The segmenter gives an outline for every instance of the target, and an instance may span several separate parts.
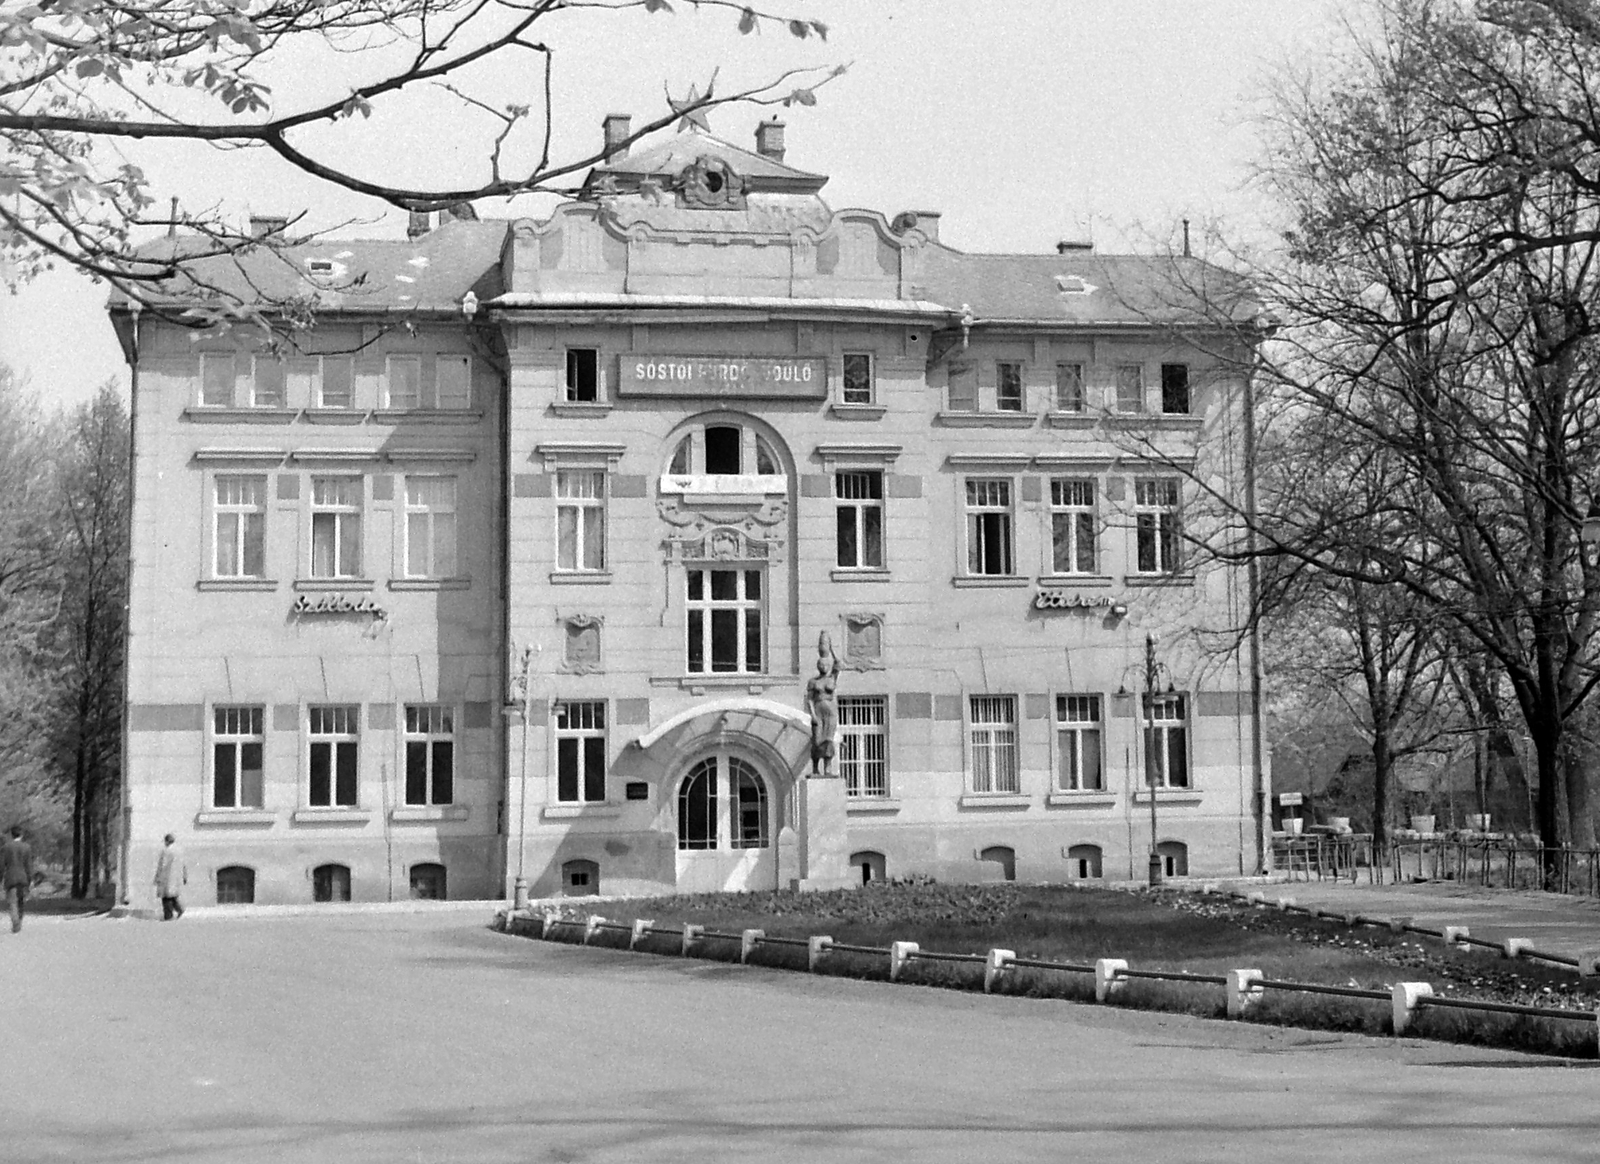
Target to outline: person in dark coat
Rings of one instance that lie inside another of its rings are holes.
[[[33,864],[31,848],[23,838],[23,828],[19,825],[13,825],[9,840],[0,846],[0,884],[3,884],[8,903],[13,934],[21,930],[27,894],[32,880]]]

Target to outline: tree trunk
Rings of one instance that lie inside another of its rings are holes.
[[[85,874],[86,836],[88,821],[85,759],[81,743],[75,754],[73,792],[71,874],[70,891],[73,899],[80,899],[86,896]]]
[[[1583,850],[1596,848],[1595,828],[1590,803],[1589,775],[1586,751],[1578,734],[1568,730],[1563,737],[1562,762],[1567,808],[1568,834],[1572,848]]]
[[[1559,758],[1563,732],[1558,723],[1553,729],[1539,732],[1534,740],[1537,757],[1539,779],[1537,792],[1538,828],[1541,843],[1544,847],[1543,882],[1545,890],[1559,890],[1562,865],[1562,803],[1564,799]]]
[[[1387,731],[1380,730],[1375,732],[1372,748],[1374,768],[1372,833],[1375,845],[1387,844],[1388,832],[1390,778],[1393,761]]]

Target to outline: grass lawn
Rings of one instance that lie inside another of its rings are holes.
[[[838,892],[695,895],[566,905],[569,917],[598,913],[615,923],[644,918],[674,929],[689,921],[723,933],[757,927],[770,936],[798,938],[826,934],[837,942],[878,948],[902,940],[942,953],[980,953],[999,946],[1026,958],[1086,965],[1105,957],[1123,958],[1132,968],[1221,975],[1234,968],[1255,968],[1270,979],[1386,990],[1393,981],[1428,980],[1440,994],[1565,1005],[1595,1006],[1568,973],[1520,962],[1514,974],[1486,971],[1483,955],[1453,953],[1409,935],[1286,917],[1225,899],[1180,892],[1127,892],[1062,886],[901,884]],[[1416,1021],[1419,1035],[1576,1055],[1595,1055],[1595,1024],[1424,1010]],[[1269,990],[1251,1014],[1258,1021],[1381,1034],[1389,1028],[1388,1003]],[[1215,985],[1135,980],[1127,983],[1118,1000],[1122,1005],[1214,1016],[1225,1012],[1223,989]],[[1005,974],[997,988],[1009,993],[1077,999],[1093,998],[1092,975],[1020,970]],[[911,982],[969,989],[981,984],[982,967],[915,962],[904,975]],[[885,957],[838,953],[827,958],[825,972],[873,978],[887,977]],[[766,945],[751,956],[761,964],[805,969],[806,950]],[[676,953],[679,938],[663,934],[643,940],[641,951]],[[737,943],[707,942],[699,956],[737,960]],[[625,946],[629,935],[605,930],[591,944]],[[559,931],[563,940],[579,941],[581,930]]]

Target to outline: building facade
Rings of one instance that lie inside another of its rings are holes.
[[[938,214],[831,210],[819,193],[827,179],[786,164],[780,124],[766,123],[749,151],[694,128],[597,166],[578,197],[537,222],[418,216],[407,241],[309,243],[252,274],[263,294],[315,307],[288,343],[112,304],[112,315],[135,373],[134,514],[128,693],[126,877],[138,885],[167,831],[184,839],[198,902],[500,897],[520,878],[534,893],[648,893],[836,884],[918,873],[948,880],[1142,878],[1153,843],[1168,875],[1239,874],[1261,866],[1265,786],[1252,652],[1207,653],[1207,633],[1239,625],[1249,597],[1243,568],[1202,563],[1192,544],[1204,490],[1243,499],[1250,465],[1236,329],[1215,322],[1236,283],[1199,261],[1101,255],[1079,244],[1045,255],[971,255],[941,242]],[[824,633],[841,666],[834,778],[811,780],[811,730],[803,695]],[[1148,698],[1147,636],[1158,636],[1155,698]]]

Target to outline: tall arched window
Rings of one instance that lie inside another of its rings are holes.
[[[692,429],[682,437],[675,447],[667,468],[669,474],[702,476],[750,476],[781,477],[784,473],[782,463],[769,442],[748,425],[721,423],[706,425]]]
[[[717,764],[714,756],[697,763],[680,786],[678,797],[678,849],[715,849],[717,845]]]
[[[730,847],[737,849],[746,848],[765,848],[769,846],[768,799],[764,784],[754,769],[744,761],[736,757],[729,757],[730,793],[735,814],[731,830]]]

